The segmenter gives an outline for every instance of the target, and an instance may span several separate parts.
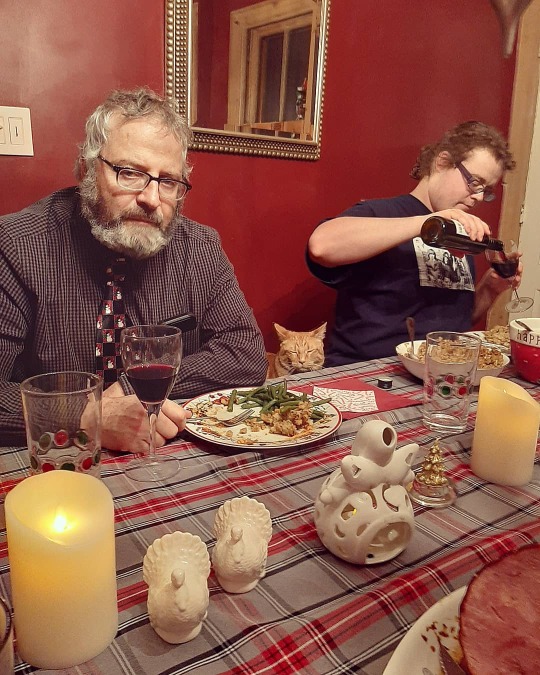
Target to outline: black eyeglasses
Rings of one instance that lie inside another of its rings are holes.
[[[141,192],[148,186],[151,181],[157,181],[159,193],[162,198],[180,201],[192,187],[190,183],[183,180],[181,181],[170,178],[166,178],[156,177],[146,172],[116,165],[108,161],[99,154],[98,158],[111,168],[116,174],[117,184],[123,189],[135,192]]]
[[[478,194],[483,193],[483,201],[488,202],[495,200],[496,196],[493,188],[487,186],[478,179],[473,176],[463,165],[460,161],[456,166],[456,167],[460,172],[465,180],[470,191],[474,194]]]

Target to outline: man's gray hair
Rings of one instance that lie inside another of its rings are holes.
[[[187,179],[192,170],[187,160],[187,152],[191,134],[187,121],[175,111],[171,103],[146,87],[131,90],[114,90],[105,101],[96,108],[86,121],[86,139],[80,147],[75,169],[76,176],[80,180],[91,166],[100,153],[109,136],[111,117],[117,114],[121,115],[125,121],[148,118],[153,121],[158,120],[162,125],[164,130],[172,134],[182,146],[182,179]]]

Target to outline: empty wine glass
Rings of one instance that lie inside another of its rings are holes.
[[[136,481],[159,481],[173,476],[179,470],[179,461],[174,457],[156,453],[156,424],[163,403],[171,391],[180,366],[182,350],[182,333],[178,328],[162,325],[139,325],[123,329],[121,336],[121,355],[125,373],[137,396],[147,411],[150,427],[149,454],[139,456],[130,462],[126,468],[127,475]]]
[[[486,249],[486,257],[497,274],[503,278],[511,278],[516,274],[519,263],[519,257],[510,257],[503,251]],[[518,295],[516,288],[512,288],[514,296],[506,303],[505,308],[510,313],[527,311],[533,304],[533,298]],[[515,253],[517,250],[514,242],[511,240],[510,245],[511,253]]]

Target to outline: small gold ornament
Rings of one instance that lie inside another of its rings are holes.
[[[416,502],[425,506],[440,508],[448,506],[454,503],[457,497],[456,491],[453,482],[446,476],[443,457],[443,452],[439,445],[439,439],[436,439],[423,461],[420,471],[416,474],[409,494],[411,499]]]

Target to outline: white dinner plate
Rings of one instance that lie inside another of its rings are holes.
[[[453,656],[457,656],[461,653],[458,639],[459,633],[459,607],[467,589],[464,585],[439,601],[425,612],[415,623],[403,638],[394,652],[383,674],[384,675],[422,675],[422,668],[428,668],[433,673],[440,674],[439,655],[439,639],[448,649]]]
[[[251,431],[245,422],[232,427],[217,427],[212,424],[214,417],[225,420],[238,414],[243,410],[240,405],[234,404],[232,413],[227,411],[227,401],[233,389],[224,389],[191,399],[183,406],[193,413],[193,417],[203,417],[208,416],[209,422],[187,423],[186,430],[193,435],[199,438],[216,444],[238,448],[277,448],[304,445],[325,438],[331,434],[340,426],[342,419],[340,411],[329,402],[317,407],[316,402],[323,399],[309,395],[308,398],[315,406],[324,413],[324,418],[314,423],[312,429],[308,434],[297,437],[290,437],[272,433],[267,429],[256,431]],[[256,421],[260,411],[260,407],[255,407],[251,419]],[[237,390],[239,394],[249,391],[253,388],[241,388]],[[297,394],[303,393],[292,390],[290,392]]]

